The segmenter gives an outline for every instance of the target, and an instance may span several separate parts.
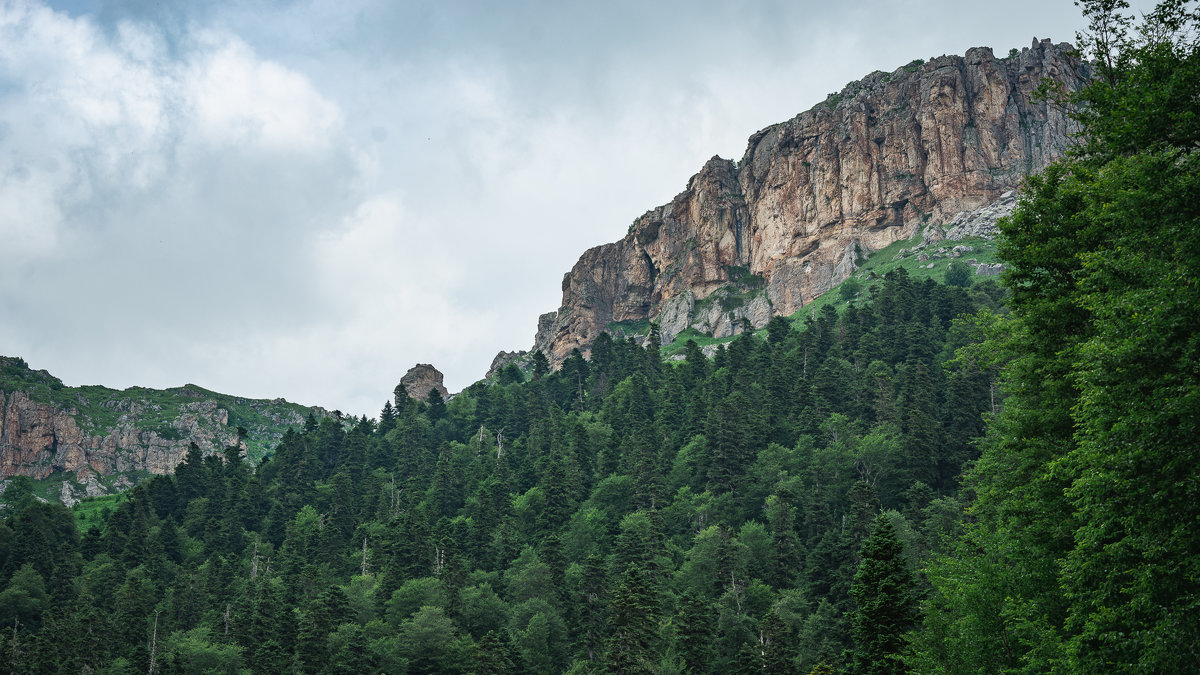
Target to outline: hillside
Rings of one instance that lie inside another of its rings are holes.
[[[832,306],[793,325],[780,317],[755,336],[742,334],[708,360],[693,343],[680,363],[662,361],[658,348],[602,335],[588,360],[573,355],[556,371],[473,385],[446,403],[396,396],[375,421],[363,419],[348,428],[330,418],[284,436],[270,461],[260,466],[191,456],[173,476],[156,476],[100,510],[77,509],[83,540],[58,539],[52,552],[35,559],[23,547],[4,559],[15,570],[26,564],[43,579],[72,575],[80,594],[67,611],[21,620],[58,628],[28,636],[23,657],[70,672],[116,662],[147,663],[155,607],[164,673],[205,655],[258,672],[562,672],[571,667],[639,671],[663,658],[668,672],[735,672],[762,634],[772,642],[767,657],[806,671],[823,662],[840,666],[850,645],[855,558],[882,507],[903,538],[913,565],[925,560],[955,530],[957,479],[991,408],[995,373],[952,361],[955,349],[974,340],[961,314],[999,306],[1004,291],[992,280],[967,289],[913,278],[900,268],[875,281],[877,291],[839,314]],[[38,527],[69,527],[73,515],[34,503],[9,521],[18,542]],[[102,641],[50,641],[50,635],[81,635],[56,623],[83,616]],[[69,565],[77,554],[87,560],[79,573]]]
[[[120,391],[100,386],[68,387],[45,370],[33,370],[21,358],[0,356],[0,479],[22,474],[36,480],[41,496],[71,503],[84,496],[97,496],[126,489],[148,475],[171,473],[194,442],[204,453],[215,453],[239,443],[250,460],[257,461],[273,449],[286,429],[303,425],[307,415],[326,416],[325,410],[277,400],[257,400],[216,393],[191,384],[164,390],[133,387]],[[239,441],[238,428],[245,429],[246,436]]]

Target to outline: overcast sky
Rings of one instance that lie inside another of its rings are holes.
[[[0,354],[18,356],[74,385],[171,387],[191,382],[227,394],[290,400],[374,417],[404,372],[417,361],[436,364],[454,392],[482,377],[497,350],[529,349],[539,314],[558,308],[562,276],[586,248],[621,238],[634,217],[671,199],[710,156],[741,157],[750,133],[793,116],[871,71],[986,44],[1000,56],[1039,37],[1069,42],[1083,22],[1069,0],[988,2],[732,2],[633,2],[273,1],[163,3],[156,0],[40,2],[0,0]]]

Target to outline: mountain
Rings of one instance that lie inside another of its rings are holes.
[[[316,673],[873,672],[1195,672],[1200,642],[1200,481],[1196,422],[1200,417],[1200,41],[1198,3],[1163,3],[1139,24],[1092,0],[1081,4],[1094,32],[1078,36],[1100,74],[1070,98],[1083,129],[1070,155],[1024,181],[1019,207],[1012,192],[943,221],[952,208],[871,255],[833,291],[754,332],[719,339],[681,332],[682,354],[606,332],[551,370],[543,353],[501,353],[491,365],[496,375],[441,401],[436,369],[417,364],[375,420],[328,417],[282,434],[268,463],[190,451],[173,475],[153,476],[122,495],[65,506],[39,500],[33,480],[16,475],[0,496],[0,660],[14,672],[190,672]],[[73,389],[17,359],[1,359],[4,414],[32,436],[48,423],[23,401],[78,410],[79,425],[109,423],[120,409],[148,424],[176,391]],[[773,302],[768,278],[736,264],[712,294],[729,314],[757,296]],[[183,388],[228,408],[228,426],[247,419],[246,401]],[[614,324],[629,335],[648,318]]]
[[[752,135],[740,162],[712,157],[673,200],[636,218],[624,239],[587,250],[563,279],[561,308],[540,317],[534,344],[558,365],[577,347],[586,355],[594,338],[623,324],[658,320],[664,344],[689,327],[718,338],[736,333],[742,320],[762,328],[773,315],[791,315],[850,275],[868,254],[915,235],[926,225],[947,225],[965,212],[984,208],[1019,187],[1023,178],[1063,156],[1077,127],[1063,108],[1035,100],[1034,92],[1045,78],[1072,92],[1087,82],[1088,73],[1070,45],[1034,40],[1030,47],[997,59],[989,48],[972,48],[966,54],[913,62],[890,73],[874,72],[810,110]]]
[[[163,390],[134,387],[121,391],[98,386],[69,387],[44,370],[33,370],[20,358],[0,356],[0,478],[22,475],[41,481],[44,496],[59,499],[69,505],[84,496],[97,496],[124,489],[148,474],[169,474],[183,459],[192,442],[208,455],[238,443],[250,459],[258,460],[275,447],[286,428],[302,426],[307,416],[326,417],[329,413],[323,409],[299,405],[282,399],[258,400],[220,394],[192,385]],[[238,440],[238,427],[246,429],[246,438]]]
[[[871,253],[924,232],[924,241],[895,255],[916,256],[939,239],[980,233],[972,223],[992,223],[1014,206],[1013,191],[1024,177],[1063,155],[1075,128],[1062,109],[1031,99],[1043,77],[1074,91],[1087,76],[1069,45],[1035,40],[1030,47],[997,60],[988,47],[870,74],[807,112],[754,134],[741,161],[711,158],[674,200],[637,218],[623,240],[587,250],[564,279],[562,307],[540,318],[534,346],[558,366],[576,347],[586,354],[599,333],[658,321],[664,345],[687,329],[722,338],[739,332],[743,320],[760,329],[775,315],[791,315],[852,274]],[[0,356],[0,478],[21,475],[48,482],[42,490],[67,502],[126,488],[143,475],[171,473],[193,442],[208,454],[238,442],[237,427],[246,428],[246,454],[255,461],[275,446],[286,428],[300,425],[308,414],[328,415],[324,410],[276,400],[253,400],[210,392],[194,385],[165,390],[68,387],[45,371],[33,371],[20,359]],[[418,367],[405,376],[418,399],[441,381]],[[521,354],[499,355],[489,376]]]

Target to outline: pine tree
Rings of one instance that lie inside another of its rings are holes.
[[[392,405],[391,401],[386,401],[380,413],[378,431],[379,435],[384,435],[395,427],[397,416],[395,410]]]
[[[180,498],[185,502],[205,495],[208,482],[207,470],[204,465],[202,452],[196,443],[191,442],[183,462],[176,467],[174,479]]]
[[[431,422],[435,422],[445,417],[446,413],[446,405],[443,397],[436,388],[430,388],[426,398],[428,409],[427,413]]]
[[[753,405],[742,393],[736,392],[720,402],[710,410],[705,428],[705,437],[708,442],[709,461],[708,470],[709,488],[715,493],[733,493],[737,499],[743,483],[743,476],[761,440],[761,427]]]
[[[771,538],[773,554],[767,578],[777,588],[789,588],[794,586],[800,574],[803,557],[800,543],[795,530],[795,510],[780,495],[770,495],[766,501],[765,514],[771,527]]]
[[[582,575],[579,592],[575,603],[578,607],[578,620],[581,648],[586,651],[587,659],[593,663],[599,661],[607,631],[608,601],[608,577],[603,560],[598,554],[591,554],[583,561]]]
[[[532,371],[534,380],[539,382],[550,370],[549,363],[544,353],[540,350],[535,350],[532,357],[533,365]]]
[[[763,658],[763,665],[766,673],[771,675],[796,672],[797,653],[796,648],[796,637],[776,611],[771,611],[760,623],[760,633],[762,642]]]
[[[489,631],[482,638],[477,645],[471,673],[475,675],[508,675],[517,672],[511,653],[511,646],[507,644],[507,640],[502,638],[494,631]]]

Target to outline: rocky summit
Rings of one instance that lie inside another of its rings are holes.
[[[868,253],[914,235],[927,225],[944,225],[999,201],[1001,210],[1023,178],[1063,155],[1077,127],[1062,108],[1032,96],[1044,79],[1068,91],[1077,90],[1090,76],[1070,45],[1035,39],[1030,47],[997,59],[990,48],[972,48],[966,54],[913,62],[890,73],[874,72],[812,109],[752,135],[740,162],[712,157],[671,202],[637,217],[624,239],[587,250],[563,279],[561,308],[540,318],[534,345],[557,365],[577,347],[585,354],[597,335],[620,322],[658,321],[664,343],[689,327],[717,337],[732,335],[744,321],[761,328],[773,315],[790,315],[850,275]]]

